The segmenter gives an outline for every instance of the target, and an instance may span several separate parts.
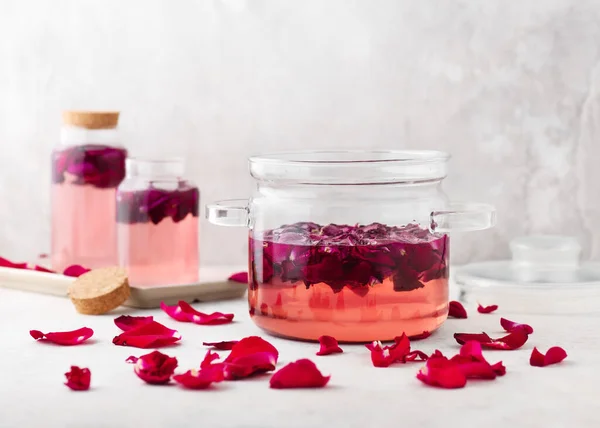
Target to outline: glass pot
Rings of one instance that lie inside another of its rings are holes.
[[[117,231],[119,264],[127,269],[130,284],[140,287],[197,283],[199,272],[198,249],[198,229],[199,189],[192,183],[184,179],[185,165],[182,159],[155,160],[151,159],[127,158],[127,176],[118,188],[116,197],[117,205]]]
[[[206,216],[212,223],[227,226],[245,226],[249,228],[249,312],[254,322],[269,333],[295,339],[316,340],[323,335],[330,335],[344,342],[366,342],[376,340],[391,340],[404,332],[412,337],[436,330],[446,319],[448,311],[448,272],[449,240],[447,234],[452,230],[469,231],[490,228],[495,222],[495,210],[491,206],[473,203],[451,204],[440,185],[446,175],[449,155],[435,151],[330,151],[286,153],[253,157],[249,159],[250,172],[258,184],[251,200],[227,200],[206,207]]]

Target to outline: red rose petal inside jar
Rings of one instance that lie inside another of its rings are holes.
[[[417,378],[422,382],[428,385],[438,387],[451,389],[464,387],[466,384],[467,378],[460,368],[458,364],[443,357],[433,357],[428,359],[423,367],[417,372]]]
[[[273,374],[270,380],[270,387],[276,389],[299,388],[318,388],[325,387],[329,381],[331,376],[323,376],[314,363],[307,359],[301,359],[288,364]]]
[[[64,374],[67,380],[68,381],[64,384],[71,389],[77,391],[81,391],[88,390],[90,386],[91,378],[91,371],[87,368],[80,368],[77,366],[71,366],[70,371]]]
[[[78,345],[84,342],[94,335],[94,331],[90,328],[84,327],[73,331],[42,333],[41,331],[35,330],[30,330],[30,335],[36,340],[44,340],[58,345],[67,346]]]
[[[231,350],[235,344],[236,344],[240,341],[234,340],[232,341],[210,342],[203,342],[203,345],[212,347],[217,350]]]
[[[161,302],[160,306],[163,311],[172,318],[178,321],[183,322],[190,322],[188,317],[182,310],[179,305],[175,305],[171,306],[167,305],[163,302]]]
[[[190,305],[186,302],[180,300],[178,304],[181,310],[185,315],[189,321],[196,324],[205,325],[212,325],[223,324],[231,322],[234,318],[234,314],[225,314],[220,312],[216,312],[209,314],[202,313],[196,310]]]
[[[249,277],[248,272],[239,272],[231,275],[228,279],[228,281],[238,282],[239,283],[248,284]]]
[[[223,380],[222,372],[214,370],[198,370],[192,369],[182,374],[174,375],[173,380],[187,389],[206,389],[210,387],[212,383],[219,382]]]
[[[113,344],[123,346],[128,346],[140,348],[156,348],[171,345],[175,343],[181,339],[181,335],[175,330],[170,329],[155,321],[153,321],[142,325],[124,332],[113,339]]]
[[[527,334],[532,334],[534,331],[532,327],[530,325],[517,323],[501,317],[500,322],[501,325],[506,331],[511,332],[516,329],[520,328],[524,329]]]
[[[128,331],[142,325],[148,324],[153,321],[153,316],[132,316],[124,315],[117,317],[114,321],[115,325],[119,328],[124,331]]]
[[[566,352],[563,348],[559,347],[552,347],[547,351],[545,355],[541,353],[538,349],[534,347],[531,354],[530,359],[530,365],[537,367],[544,367],[550,365],[559,363],[564,360],[567,356]]]
[[[72,266],[68,266],[63,272],[63,275],[73,277],[78,277],[90,271],[90,269],[88,269],[82,266],[78,265],[70,265]]]
[[[134,371],[138,377],[148,384],[164,384],[169,382],[178,364],[177,359],[164,354],[158,351],[154,351],[148,354],[143,355],[135,361]]]
[[[328,355],[336,353],[343,353],[343,350],[339,346],[338,341],[333,337],[324,335],[319,338],[320,350],[315,355],[321,356]]]
[[[485,333],[478,334],[466,333],[455,333],[454,338],[459,344],[463,344],[471,340],[479,342],[482,347],[490,349],[507,350],[513,350],[521,347],[528,341],[528,335],[524,329],[516,329],[504,337],[497,339],[492,339]]]
[[[480,304],[478,304],[478,306],[477,310],[479,313],[486,314],[491,313],[497,310],[498,309],[498,305],[493,305],[485,306],[485,307]]]
[[[450,301],[449,304],[449,309],[448,316],[451,317],[461,319],[466,319],[468,315],[467,314],[466,310],[463,305],[459,302],[457,301]]]

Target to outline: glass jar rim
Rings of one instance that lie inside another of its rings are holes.
[[[447,174],[447,163],[450,157],[448,153],[432,150],[328,150],[316,151],[280,152],[249,157],[250,174],[258,181],[278,183],[327,185],[342,184],[348,185],[367,184],[389,184],[416,183],[442,180]]]
[[[126,157],[126,172],[127,176],[156,177],[156,178],[165,177],[170,177],[179,178],[185,174],[185,161],[183,157],[154,158],[150,157]]]

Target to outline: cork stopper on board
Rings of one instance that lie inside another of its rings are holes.
[[[62,114],[63,124],[89,129],[113,129],[117,127],[120,112],[104,112],[82,111],[64,111]]]
[[[83,314],[94,315],[100,315],[115,309],[126,301],[130,294],[130,289],[126,272],[124,269],[117,267],[106,267],[92,270],[82,275],[75,280],[69,288],[68,292],[69,296],[77,311]]]

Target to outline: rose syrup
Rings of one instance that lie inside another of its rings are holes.
[[[249,302],[250,313],[256,324],[268,332],[285,337],[316,340],[323,335],[330,335],[343,342],[367,342],[375,340],[390,340],[404,333],[411,337],[436,330],[447,317],[448,291],[448,236],[433,234],[415,225],[398,228],[376,224],[365,226],[320,226],[313,223],[299,223],[262,234],[262,239],[250,239],[250,271]]]

